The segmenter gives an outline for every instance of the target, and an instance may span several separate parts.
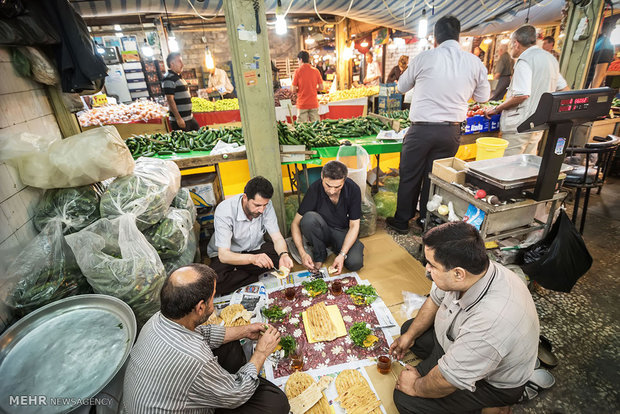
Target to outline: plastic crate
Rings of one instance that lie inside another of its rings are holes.
[[[402,108],[402,104],[403,94],[393,94],[389,96],[378,96],[378,104],[377,108],[379,113],[382,113],[396,110],[400,110]]]
[[[470,134],[484,132],[490,132],[490,120],[483,115],[476,115],[466,119],[465,129],[463,133],[467,135]]]
[[[394,94],[398,94],[399,92],[397,88],[397,83],[380,83],[379,94],[379,96],[390,96]]]

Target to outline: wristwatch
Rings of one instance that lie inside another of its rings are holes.
[[[289,252],[288,251],[284,251],[279,254],[279,258],[280,258],[285,254],[287,254],[288,256]]]
[[[342,251],[338,254],[344,257],[344,259],[347,259],[348,255]]]

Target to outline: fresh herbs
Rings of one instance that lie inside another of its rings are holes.
[[[290,335],[286,335],[280,339],[279,345],[280,345],[282,350],[284,350],[285,357],[288,357],[289,355],[297,346],[295,339]]]
[[[271,322],[277,322],[281,321],[286,317],[286,313],[277,305],[272,305],[272,306],[268,308],[264,308],[262,311],[263,315]]]
[[[354,344],[360,347],[365,347],[364,343],[366,339],[372,332],[370,328],[368,327],[366,323],[362,322],[355,322],[349,330],[349,335]]]
[[[345,292],[350,295],[355,305],[369,305],[377,299],[378,295],[374,287],[370,285],[357,285],[350,288]]]
[[[303,287],[307,290],[309,296],[314,297],[327,292],[328,288],[326,282],[322,279],[317,279],[307,282],[302,282]]]

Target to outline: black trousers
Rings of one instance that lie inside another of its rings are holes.
[[[217,274],[216,295],[225,295],[235,291],[239,288],[258,281],[258,276],[270,270],[250,264],[246,265],[232,265],[221,262],[218,257],[211,258],[210,266]],[[259,250],[243,253],[254,254],[266,253],[271,259],[275,267],[278,268],[279,258],[272,242],[266,241]]]
[[[420,218],[425,218],[430,186],[428,175],[432,170],[433,161],[437,159],[452,157],[456,154],[460,141],[460,125],[418,125],[412,124],[404,138],[400,162],[400,182],[398,191],[397,208],[394,216],[397,227],[407,227],[408,221],[415,216],[418,198],[420,202]]]
[[[172,130],[193,131],[197,131],[200,127],[197,121],[192,116],[192,119],[184,122],[186,126],[184,129],[179,127],[179,126],[176,122],[171,120],[170,122],[171,128]]]
[[[319,262],[323,263],[327,257],[327,247],[332,247],[337,255],[340,251],[348,231],[343,229],[338,229],[330,227],[319,213],[312,211],[305,213],[300,224],[302,233],[312,246],[312,257],[314,262]],[[348,252],[347,257],[344,262],[344,266],[351,271],[358,271],[363,265],[363,254],[364,246],[358,239]]]
[[[491,95],[490,100],[494,101],[503,99],[509,85],[510,85],[511,75],[501,76],[500,77],[497,84]]]
[[[245,403],[235,409],[227,409],[219,408],[214,411],[219,414],[238,413],[246,413],[250,414],[262,412],[267,412],[280,413],[284,414],[289,412],[289,404],[286,396],[276,385],[259,376],[259,384],[253,396]],[[218,358],[218,363],[231,374],[235,374],[247,362],[242,348],[239,341],[232,341],[212,351]]]
[[[395,404],[400,413],[430,414],[477,413],[483,408],[490,407],[501,407],[514,404],[519,401],[523,393],[525,385],[519,387],[507,389],[501,389],[493,386],[484,380],[479,380],[476,384],[476,390],[472,392],[467,390],[458,390],[442,398],[430,398],[412,397],[398,390],[394,390],[393,396]],[[433,326],[416,339],[411,349],[412,353],[424,360],[416,368],[421,376],[425,376],[436,366],[438,361],[445,353],[438,341]],[[413,321],[413,318],[401,326],[401,334],[405,333]]]

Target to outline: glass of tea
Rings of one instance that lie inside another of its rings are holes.
[[[293,300],[296,296],[296,290],[294,284],[290,283],[291,284],[287,284],[285,290],[285,298],[288,300]]]
[[[342,284],[340,280],[333,280],[331,284],[331,290],[333,295],[336,296],[342,294]]]
[[[294,371],[302,371],[304,364],[304,344],[298,342],[295,348],[290,352],[291,364],[291,369]]]
[[[389,373],[391,369],[391,359],[390,357],[386,355],[382,355],[377,358],[377,368],[379,372],[380,373],[384,375]]]

